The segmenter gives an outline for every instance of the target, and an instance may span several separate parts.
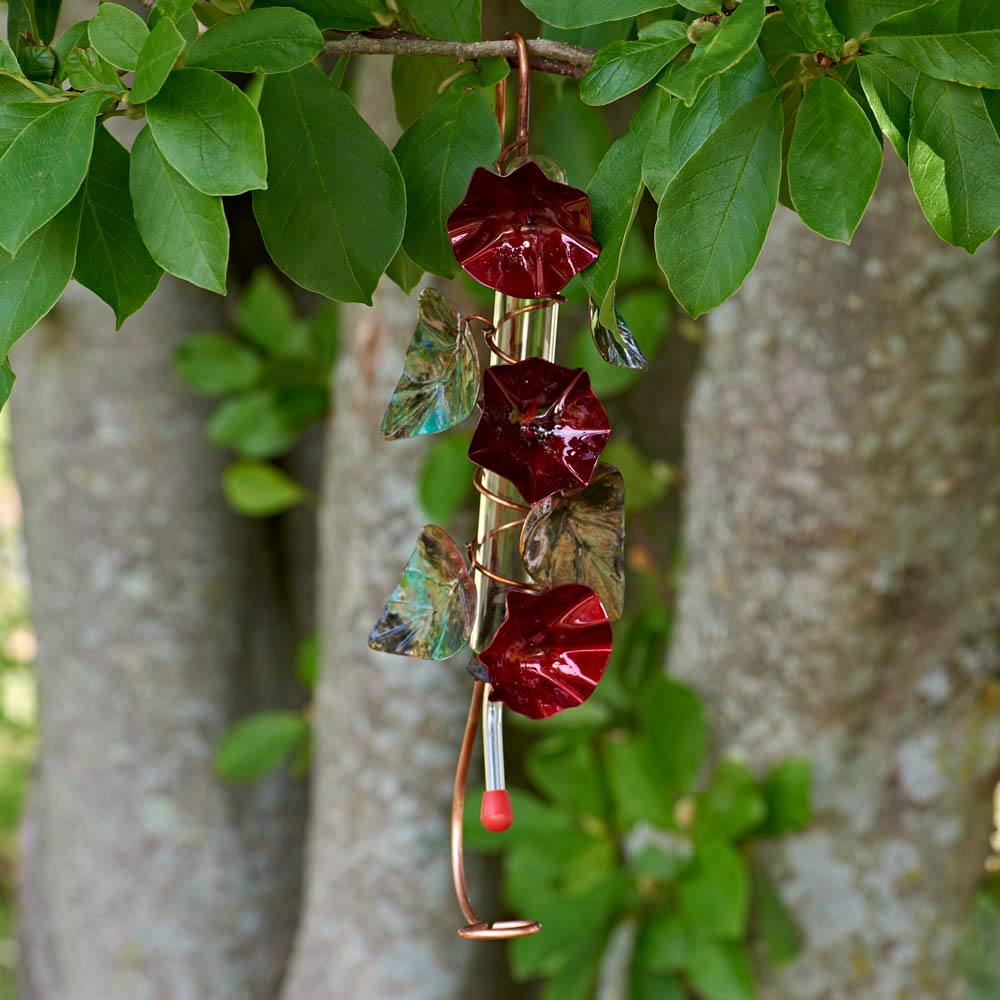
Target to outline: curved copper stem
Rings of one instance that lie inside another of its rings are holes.
[[[519,32],[509,32],[505,37],[514,41],[518,52],[519,89],[518,96],[517,134],[514,140],[504,146],[497,162],[502,167],[511,155],[526,156],[528,151],[530,116],[530,60],[526,42]]]
[[[482,681],[476,681],[474,687],[456,771],[451,818],[451,862],[454,888],[459,905],[468,924],[457,932],[460,937],[476,940],[491,940],[506,939],[534,934],[541,930],[541,925],[536,922],[527,920],[501,921],[492,924],[479,920],[470,900],[464,869],[463,834],[464,810],[469,766],[482,709],[483,694],[485,686]]]
[[[478,571],[492,580],[504,586],[513,587],[524,590],[539,591],[546,590],[544,586],[504,576],[486,567],[478,558],[478,553],[481,547],[489,540],[509,530],[522,527],[526,518],[519,518],[495,528],[484,536],[469,544],[468,549],[468,556],[473,569]],[[477,483],[477,488],[482,493],[492,499],[493,494]],[[514,509],[522,509],[520,505],[503,501],[502,505]]]
[[[473,476],[473,482],[476,489],[480,494],[502,507],[527,513],[530,509],[529,505],[520,504],[514,501],[507,500],[498,494],[486,487],[483,481],[486,470],[479,466]]]
[[[550,307],[558,303],[566,302],[563,295],[559,294],[531,301],[524,305],[514,308],[503,315],[497,324],[482,314],[471,314],[465,317],[466,322],[475,321],[483,325],[483,336],[489,350],[507,364],[516,364],[519,359],[501,348],[496,341],[495,336],[499,328],[505,323],[514,323],[521,316],[531,312]]]

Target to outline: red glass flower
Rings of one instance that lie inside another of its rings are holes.
[[[612,631],[605,608],[593,590],[581,584],[568,584],[551,589],[537,596],[517,591],[507,592],[506,616],[489,645],[478,656],[487,671],[492,690],[491,698],[532,719],[543,719],[584,702],[592,693],[602,676],[609,660],[612,647]]]
[[[448,234],[458,262],[467,273],[486,286],[517,298],[539,298],[557,294],[575,274],[595,261],[601,249],[592,236],[592,223],[589,199],[583,191],[550,179],[536,162],[529,161],[509,174],[501,176],[483,168],[476,168],[464,199],[447,220]]]
[[[482,412],[469,448],[469,460],[511,481],[528,503],[535,503],[560,490],[581,488],[589,483],[599,457],[610,435],[610,424],[606,412],[590,386],[589,377],[584,369],[568,369],[538,357],[512,364],[494,365],[484,371]]]

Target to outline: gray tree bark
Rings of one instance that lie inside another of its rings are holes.
[[[806,931],[806,954],[761,989],[761,1000],[946,1000],[961,993],[954,966],[956,944],[988,848],[990,781],[1000,745],[995,688],[1000,560],[997,399],[1000,389],[1000,247],[991,242],[972,258],[939,242],[919,211],[900,164],[893,161],[851,249],[826,243],[781,209],[759,264],[740,295],[710,316],[705,363],[690,409],[684,576],[671,669],[706,693],[721,750],[742,754],[761,767],[788,755],[809,756],[815,763],[815,821],[807,832],[767,849],[763,855]]]
[[[289,703],[296,624],[290,602],[282,598],[273,527],[239,518],[226,507],[218,481],[227,456],[205,441],[206,408],[172,372],[171,355],[182,334],[222,324],[222,301],[167,277],[148,305],[116,334],[108,309],[75,285],[45,321],[19,344],[12,357],[20,378],[12,400],[16,471],[23,498],[35,625],[39,636],[40,758],[24,833],[20,874],[23,1000],[94,1000],[97,996],[141,1000],[271,1000],[278,992],[297,912],[305,786],[282,775],[248,788],[226,788],[213,774],[213,751],[229,723],[260,706]]]

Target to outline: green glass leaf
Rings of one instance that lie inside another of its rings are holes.
[[[206,425],[207,436],[215,446],[232,448],[243,456],[251,458],[273,458],[288,452],[309,426],[321,418],[328,408],[329,396],[325,389],[318,387],[297,387],[277,389],[269,388],[250,391],[228,399],[216,410]]]
[[[657,118],[661,92],[656,88],[650,88],[643,96],[632,117],[624,135],[614,142],[602,159],[596,173],[587,188],[593,216],[593,235],[602,249],[597,261],[582,272],[580,277],[590,296],[598,303],[600,316],[606,325],[614,324],[614,298],[627,239],[643,193],[642,168],[643,152]]]
[[[849,38],[861,38],[867,36],[873,27],[891,16],[929,4],[932,0],[827,0],[827,8],[836,26]]]
[[[791,199],[802,220],[807,226],[828,239],[849,244],[876,188],[882,164],[882,148],[872,131],[867,116],[845,87],[830,77],[819,77],[808,87],[798,111],[790,147],[787,170]]]
[[[439,523],[447,524],[463,506],[469,505],[475,493],[472,481],[472,468],[467,455],[472,433],[454,433],[437,440],[427,453],[421,466],[418,483],[420,502],[428,517]]]
[[[86,175],[94,139],[96,115],[105,95],[92,92],[62,103],[26,126],[0,159],[0,245],[9,252],[16,253],[28,237],[57,214],[77,193]]]
[[[761,31],[765,8],[764,0],[742,0],[736,10],[715,29],[699,40],[688,60],[674,62],[658,81],[658,85],[680,98],[688,105],[692,104],[703,86],[711,77],[724,72],[739,62],[754,45]]]
[[[275,7],[249,10],[226,19],[213,26],[193,43],[186,58],[186,65],[227,72],[268,73],[288,72],[311,61],[323,48],[323,37],[315,23],[308,15],[290,8]]]
[[[648,363],[616,304],[614,308],[616,322],[613,328],[604,326],[601,322],[597,305],[592,298],[588,298],[589,312],[589,325],[594,344],[601,356],[608,364],[627,369],[642,371],[648,369]]]
[[[137,69],[129,97],[129,102],[134,105],[143,103],[150,100],[158,94],[186,45],[186,40],[171,20],[162,17],[152,29],[141,50]]]
[[[520,548],[525,567],[535,581],[549,588],[576,582],[588,586],[598,594],[611,620],[619,619],[624,606],[624,510],[625,484],[619,470],[605,463],[599,463],[588,486],[582,489],[557,493],[533,505],[526,517],[521,533]]]
[[[180,69],[171,73],[156,96],[146,104],[147,120],[158,147],[168,163],[196,189],[207,195],[232,195],[266,188],[267,169],[262,125],[256,109],[244,93],[220,75],[204,69]]]
[[[80,225],[82,197],[78,195],[57,216],[31,236],[21,247],[15,258],[0,250],[0,357],[5,357],[15,341],[37,323],[56,303],[69,283],[75,263]]]
[[[777,764],[766,777],[763,789],[767,807],[767,819],[760,831],[760,835],[778,836],[799,830],[809,824],[812,813],[812,766],[808,760],[790,759]]]
[[[259,108],[267,136],[270,188],[253,196],[254,212],[267,248],[275,264],[301,286],[337,300],[369,303],[377,282],[400,246],[406,212],[406,200],[402,179],[392,154],[357,112],[347,95],[312,65],[266,79]]]
[[[758,257],[776,207],[781,173],[781,142],[784,122],[777,92],[771,92],[754,99],[724,121],[678,171],[662,198],[655,231],[656,257],[675,296],[692,318],[720,304],[739,289]]]
[[[686,956],[685,964],[690,985],[700,1000],[755,1000],[756,993],[752,967],[743,944],[732,942],[716,942],[703,937],[695,937]]]
[[[32,103],[14,103],[0,104],[0,157],[26,127],[38,118],[57,107],[57,104],[37,101]]]
[[[582,102],[591,105],[602,105],[610,103],[638,89],[654,78],[688,43],[685,25],[676,21],[656,22],[662,28],[651,36],[644,35],[635,41],[616,41],[602,48],[597,54],[591,67],[581,82],[580,95]]]
[[[804,40],[809,51],[822,51],[835,60],[839,59],[840,53],[845,41],[844,35],[837,29],[826,8],[824,0],[778,0],[778,6],[786,17],[789,27]]]
[[[16,377],[9,363],[9,359],[4,357],[0,364],[0,411],[9,398],[12,391]]]
[[[490,165],[500,153],[500,133],[493,110],[482,91],[455,87],[442,92],[416,122],[405,131],[394,149],[406,186],[407,214],[403,245],[409,257],[427,271],[448,277],[459,271],[446,229],[446,219],[465,194],[472,174],[477,167]]]
[[[450,301],[435,288],[427,288],[421,293],[417,326],[406,352],[404,371],[396,386],[382,420],[380,432],[385,440],[395,440],[440,432],[466,420],[474,408],[480,385],[479,360],[469,327]]]
[[[692,867],[681,881],[679,897],[679,912],[685,924],[702,936],[718,940],[741,940],[745,935],[749,911],[750,881],[746,862],[737,850],[725,843],[716,841],[697,845]]]
[[[263,363],[257,354],[228,337],[215,333],[204,333],[188,337],[179,344],[174,354],[175,367],[185,382],[199,394],[210,398],[250,389],[257,384],[264,372]]]
[[[918,74],[917,70],[905,63],[892,57],[875,54],[870,54],[859,60],[858,64],[861,83],[870,106],[883,132],[890,141],[901,159],[906,163],[908,156],[907,148],[912,114],[912,97]]]
[[[216,773],[225,781],[236,783],[253,781],[277,769],[309,735],[309,722],[301,712],[287,711],[269,711],[252,714],[229,728],[218,747],[215,756]]]
[[[163,271],[150,256],[135,222],[129,190],[130,155],[104,127],[98,127],[90,167],[83,189],[83,208],[79,240],[88,251],[78,257],[74,277],[107,303],[115,313],[116,327],[142,306],[157,287]]]
[[[74,89],[83,90],[94,88],[110,88],[119,93],[124,89],[117,72],[111,64],[101,58],[92,47],[72,49],[64,64],[65,75]]]
[[[106,2],[99,5],[97,14],[88,22],[88,35],[91,46],[110,64],[124,70],[135,71],[138,65],[139,56],[148,34],[147,26],[137,15],[127,8],[117,3]]]
[[[921,75],[914,88],[912,122],[908,145],[908,156],[910,177],[922,210],[939,236],[947,242],[972,252],[1000,228],[1000,172],[995,168],[1000,159],[1000,140],[981,91]]]
[[[720,124],[754,98],[773,89],[775,83],[758,49],[754,47],[743,59],[728,71],[715,77],[702,89],[694,103],[688,106],[675,99],[661,101],[660,114],[643,154],[643,179],[657,203],[662,199],[667,187],[677,172],[702,145]]]
[[[458,653],[468,642],[475,612],[476,598],[475,586],[457,545],[446,532],[434,525],[427,525],[421,531],[415,548],[403,572],[402,577],[370,633],[369,644],[374,650],[425,659],[444,660]]]
[[[522,0],[523,4],[542,21],[561,28],[575,28],[628,18],[666,6],[663,0]]]
[[[276,466],[262,461],[246,460],[229,465],[223,473],[222,489],[231,507],[239,513],[249,517],[260,518],[272,517],[298,506],[306,499],[307,492],[303,486]]]
[[[939,0],[912,11],[905,11],[879,23],[872,31],[866,47],[904,60],[930,76],[975,87],[1000,88],[1000,6],[992,0]]]
[[[229,232],[220,198],[206,195],[197,190],[165,161],[148,127],[141,131],[132,148],[129,183],[137,227],[152,258],[163,268],[176,276],[214,292],[225,295],[229,242]]]

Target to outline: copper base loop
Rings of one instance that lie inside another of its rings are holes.
[[[483,922],[468,925],[458,930],[458,935],[467,940],[504,940],[531,935],[537,933],[542,929],[542,925],[538,922],[523,920],[513,920],[511,921],[500,921],[490,924]]]

